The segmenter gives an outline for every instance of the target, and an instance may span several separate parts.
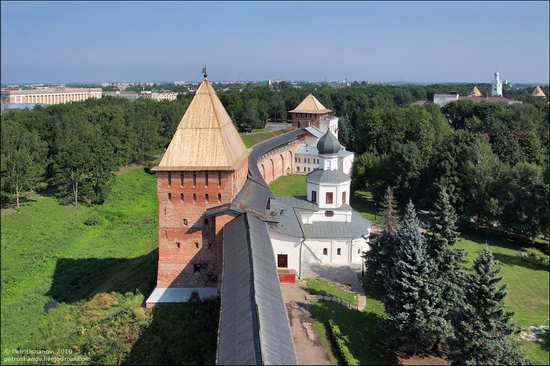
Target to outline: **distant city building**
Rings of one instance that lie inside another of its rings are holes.
[[[158,101],[169,100],[167,101],[172,101],[177,99],[178,92],[168,91],[142,91],[140,94],[141,97],[148,98]]]
[[[133,101],[139,98],[139,94],[137,92],[129,91],[104,91],[103,94],[104,97],[108,97],[123,98]]]
[[[442,107],[448,103],[459,99],[459,94],[457,93],[451,93],[447,94],[434,94],[434,98],[433,102],[441,107]]]
[[[174,85],[185,85],[185,81],[174,81]]]
[[[494,75],[494,78],[492,82],[492,96],[495,97],[495,96],[502,97],[502,80],[500,80],[500,75],[498,71],[496,71]]]
[[[58,87],[35,90],[25,90],[1,89],[1,103],[20,103],[43,104],[47,105],[65,103],[76,101],[83,101],[92,98],[102,98],[102,88],[67,88],[63,86],[58,86]]]

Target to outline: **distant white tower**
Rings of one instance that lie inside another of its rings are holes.
[[[494,75],[494,79],[492,82],[492,96],[497,96],[502,97],[502,81],[500,80],[500,76],[497,70]]]

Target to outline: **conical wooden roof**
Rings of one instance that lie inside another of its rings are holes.
[[[309,94],[294,110],[288,111],[291,113],[301,113],[322,114],[326,114],[332,111],[326,108],[311,94]]]
[[[540,86],[537,85],[533,91],[532,96],[539,97],[546,97],[545,93],[544,93],[540,87]]]
[[[474,86],[474,87],[469,95],[469,96],[478,97],[482,96],[482,94],[477,87],[478,86]]]
[[[179,171],[216,170],[236,170],[252,150],[247,149],[233,124],[231,119],[209,81],[205,78],[196,93],[177,128],[175,133],[159,165],[153,169],[157,171]]]

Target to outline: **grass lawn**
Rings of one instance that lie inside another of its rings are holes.
[[[248,134],[240,134],[241,137],[246,147],[251,147],[263,141],[280,135],[289,132],[289,129],[284,129],[272,131],[269,131],[269,129],[264,129],[256,131],[266,131],[264,132],[260,132]]]
[[[2,210],[1,234],[2,238],[1,319],[1,350],[69,350],[71,356],[86,357],[88,363],[103,364],[134,363],[157,364],[163,363],[188,364],[214,363],[216,346],[219,305],[218,300],[201,308],[196,305],[183,305],[176,310],[171,308],[148,310],[141,309],[141,305],[155,286],[158,256],[158,207],[156,193],[156,176],[145,173],[143,167],[133,167],[118,175],[109,198],[102,206],[60,206],[53,197],[41,197],[23,204],[19,212],[12,208]],[[46,313],[45,305],[56,299],[60,304]],[[179,339],[177,343],[163,342],[167,339]]]
[[[275,196],[306,196],[307,192],[306,187],[306,175],[285,175],[280,177],[271,183],[270,186]]]

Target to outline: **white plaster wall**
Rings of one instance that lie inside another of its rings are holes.
[[[298,272],[299,270],[300,252],[300,238],[272,231],[269,231],[269,234],[274,254],[275,263],[277,263],[277,254],[288,254],[288,269],[294,269]]]

